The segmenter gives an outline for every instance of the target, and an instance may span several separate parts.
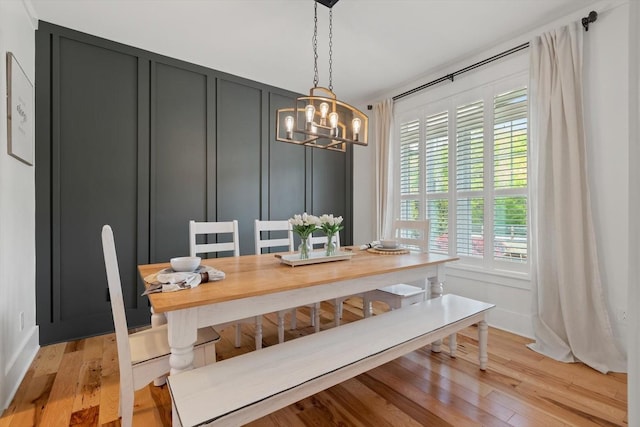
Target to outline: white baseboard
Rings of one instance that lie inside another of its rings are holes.
[[[5,396],[4,401],[0,402],[1,413],[8,407],[24,377],[26,373],[33,361],[39,349],[39,328],[36,324],[26,336],[21,346],[14,354],[11,360],[7,364],[2,377],[0,383],[3,390],[0,390],[0,396]]]
[[[496,307],[488,313],[488,324],[493,327],[525,337],[533,339],[534,335],[531,316],[519,313],[509,311]]]

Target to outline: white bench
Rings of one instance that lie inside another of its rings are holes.
[[[486,314],[494,305],[450,294],[407,307],[320,332],[168,377],[168,382],[173,404],[173,426],[221,425],[240,426],[383,364],[426,345],[450,336],[451,355],[455,357],[456,342],[454,333],[473,324],[479,323],[479,369],[487,369],[487,334]]]

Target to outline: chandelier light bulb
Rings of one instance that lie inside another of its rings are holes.
[[[289,139],[293,139],[293,134],[294,120],[293,116],[286,116],[285,120],[286,136]]]
[[[306,123],[306,127],[308,131],[314,131],[315,125],[314,127],[313,121],[315,114],[316,109],[315,108],[312,104],[308,104],[305,108]]]
[[[359,118],[355,118],[352,120],[353,138],[356,142],[357,140],[358,142],[360,129],[361,127],[361,121]]]
[[[331,135],[334,136],[338,136],[338,126],[339,118],[338,113],[334,111],[334,112],[330,113],[329,116],[328,116],[331,128]]]
[[[308,104],[305,108],[305,114],[307,123],[309,123],[313,121],[316,109],[315,108],[312,104]]]
[[[328,116],[330,124],[332,128],[336,128],[338,124],[339,120],[339,118],[338,113],[334,112],[332,112]]]
[[[322,102],[319,107],[321,116],[320,121],[320,125],[325,126],[326,126],[327,112],[328,114],[329,108],[329,104],[325,102]]]

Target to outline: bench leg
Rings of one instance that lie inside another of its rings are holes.
[[[335,325],[336,327],[340,326],[340,322],[342,311],[342,304],[341,300],[337,299],[335,299],[334,304],[334,315]]]
[[[454,333],[449,336],[449,341],[450,357],[454,358],[456,357],[457,347],[457,335],[458,334]]]
[[[479,355],[479,362],[481,370],[486,370],[488,361],[487,343],[488,339],[488,326],[486,321],[484,319],[478,323]]]

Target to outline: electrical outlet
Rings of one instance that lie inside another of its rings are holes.
[[[24,330],[24,312],[20,312],[19,317],[20,332]]]

